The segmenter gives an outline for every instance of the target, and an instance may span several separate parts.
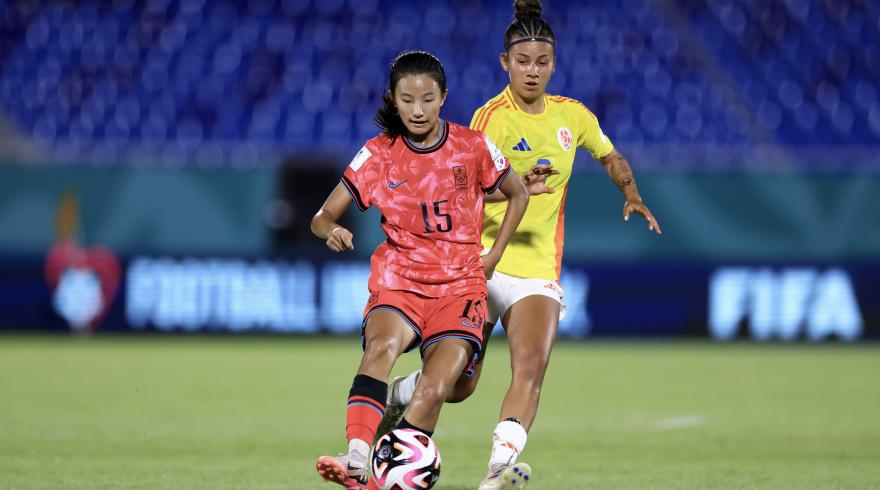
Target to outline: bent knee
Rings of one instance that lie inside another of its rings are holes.
[[[448,395],[441,385],[437,384],[421,384],[421,380],[415,396],[432,405],[443,403]]]
[[[512,382],[531,386],[534,385],[539,391],[545,376],[547,365],[546,363],[528,363],[527,365],[514,367],[512,374]]]
[[[449,395],[446,400],[447,403],[459,403],[465,400],[471,396],[474,392],[476,387],[476,382],[470,382],[468,383],[462,383],[461,385],[457,385]]]
[[[549,365],[550,355],[550,351],[531,351],[522,350],[512,353],[512,370],[514,374],[520,372],[527,376],[543,375]]]

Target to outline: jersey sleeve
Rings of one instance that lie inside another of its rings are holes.
[[[479,164],[480,180],[481,189],[486,193],[494,193],[511,170],[510,162],[495,145],[488,135],[482,135],[484,142],[481,149],[481,156]]]
[[[484,133],[494,142],[504,142],[504,137],[503,131],[504,127],[499,117],[493,117],[499,108],[488,105],[477,109],[474,114],[470,126],[471,129]]]
[[[476,125],[478,124],[479,120],[485,111],[486,107],[479,107],[475,112],[472,117],[469,127],[472,129],[476,129]]]
[[[606,156],[614,150],[614,147],[610,140],[603,132],[599,124],[597,117],[588,109],[583,105],[579,103],[572,105],[579,123],[578,145],[588,151],[597,160]]]
[[[343,173],[341,182],[359,209],[363,212],[373,205],[374,190],[379,180],[379,169],[377,152],[376,148],[365,145],[359,150]]]

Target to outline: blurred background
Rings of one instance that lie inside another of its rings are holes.
[[[308,223],[358,148],[378,131],[372,121],[392,60],[402,49],[428,49],[444,62],[450,94],[443,116],[467,125],[474,111],[507,84],[497,60],[511,12],[509,1],[267,0],[235,1],[191,0],[35,1],[0,1],[0,330],[36,332],[161,332],[358,333],[367,293],[368,257],[382,238],[377,211],[348,213],[344,223],[355,232],[355,252],[334,256],[309,232]],[[880,64],[880,3],[854,0],[692,1],[676,0],[584,1],[545,1],[545,15],[558,36],[558,66],[547,91],[581,100],[598,116],[604,130],[633,166],[643,196],[665,231],[659,239],[641,223],[621,220],[622,198],[603,170],[581,149],[566,204],[564,288],[569,312],[560,329],[566,337],[681,337],[772,340],[860,340],[880,337]]]

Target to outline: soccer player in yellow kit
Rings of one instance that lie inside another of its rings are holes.
[[[456,402],[466,399],[476,387],[489,334],[499,317],[507,333],[511,356],[512,379],[501,408],[500,420],[494,431],[488,473],[479,486],[479,490],[518,489],[526,485],[531,474],[529,465],[517,462],[536,414],[544,376],[556,337],[560,316],[564,314],[563,291],[559,283],[563,250],[565,202],[576,149],[581,146],[597,159],[626,198],[622,216],[627,220],[633,212],[647,219],[649,229],[660,235],[660,226],[640,197],[633,174],[626,160],[602,131],[596,117],[586,106],[574,99],[546,94],[545,89],[555,68],[555,34],[541,16],[542,6],[540,0],[516,0],[514,19],[505,32],[501,66],[509,75],[511,84],[474,113],[471,127],[487,134],[510,160],[512,168],[529,184],[529,179],[547,179],[541,195],[532,195],[527,211],[488,283],[489,305],[483,352],[474,365],[471,376],[462,376],[447,401]],[[507,206],[500,195],[491,195],[486,198],[482,242],[484,247],[491,247]],[[418,372],[395,380],[389,388],[389,413],[406,404],[418,379]],[[554,171],[539,176],[529,168],[550,166]],[[536,194],[536,185],[532,182],[529,193]]]

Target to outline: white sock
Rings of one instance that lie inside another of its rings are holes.
[[[506,420],[499,423],[496,427],[493,434],[493,443],[489,463],[490,468],[497,465],[510,465],[515,463],[518,456],[523,450],[527,441],[527,432],[521,424],[514,421]]]
[[[399,383],[396,384],[392,394],[392,399],[396,402],[403,405],[409,405],[412,399],[421,371],[417,370],[409,375]]]
[[[349,457],[354,460],[365,465],[370,453],[370,444],[360,439],[355,438],[349,441],[348,450]]]

